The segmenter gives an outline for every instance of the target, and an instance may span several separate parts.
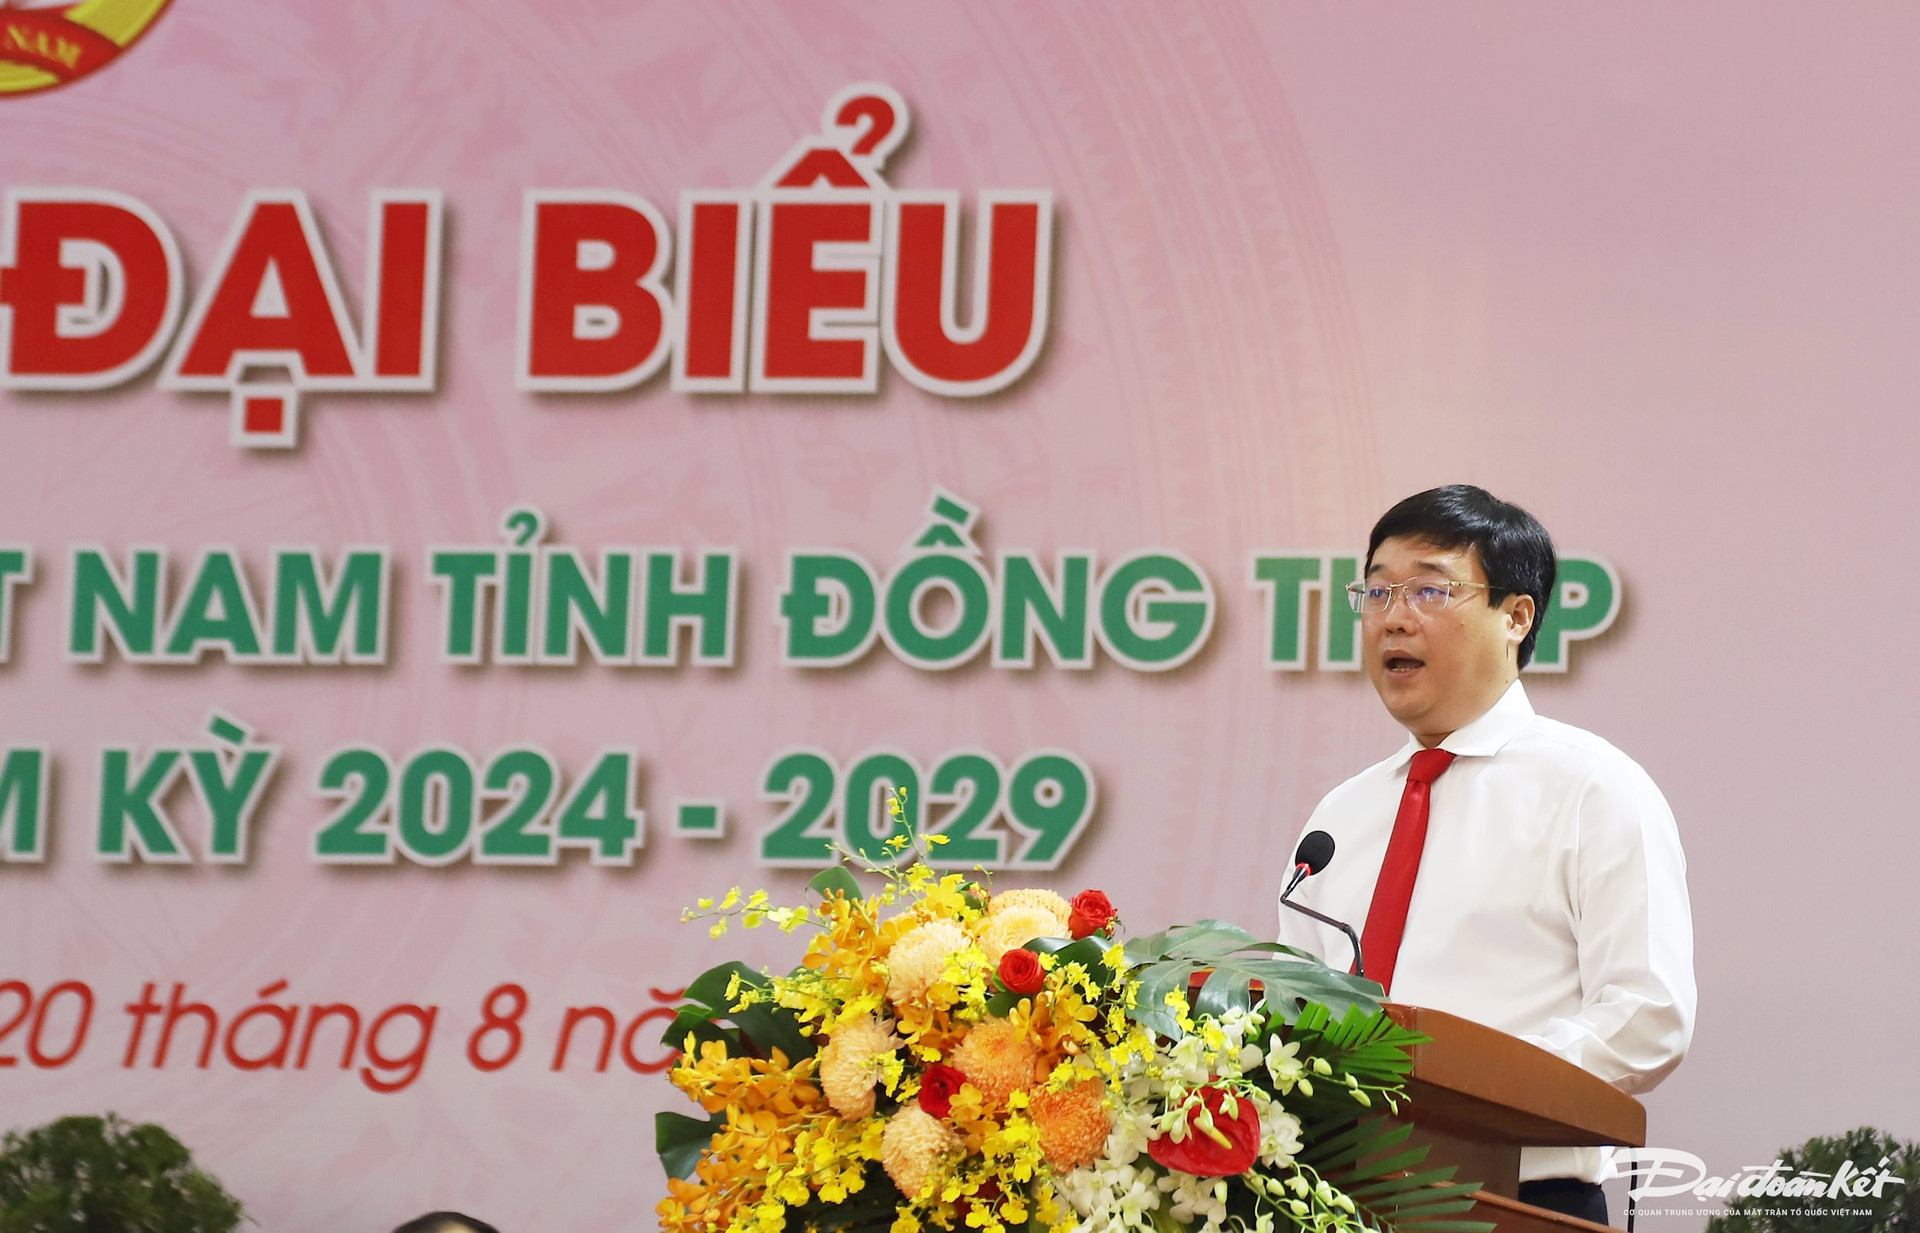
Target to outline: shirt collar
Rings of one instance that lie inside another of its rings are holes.
[[[1516,679],[1490,709],[1471,722],[1447,736],[1438,747],[1460,756],[1489,756],[1496,753],[1530,724],[1536,715],[1520,681]],[[1407,743],[1391,760],[1391,769],[1397,772],[1409,763],[1413,755],[1423,747],[1416,737],[1410,736]]]

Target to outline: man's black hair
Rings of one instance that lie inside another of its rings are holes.
[[[1473,485],[1450,485],[1431,489],[1402,500],[1385,513],[1373,527],[1368,544],[1366,567],[1371,570],[1374,554],[1383,542],[1394,537],[1419,540],[1450,551],[1473,547],[1489,581],[1488,603],[1497,607],[1512,593],[1531,596],[1535,610],[1533,623],[1518,649],[1518,666],[1524,668],[1529,663],[1554,590],[1557,571],[1555,548],[1545,528],[1528,512]]]
[[[456,1212],[442,1211],[419,1217],[397,1228],[393,1233],[498,1233],[493,1226]]]

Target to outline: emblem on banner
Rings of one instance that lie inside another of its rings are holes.
[[[0,96],[29,94],[69,84],[104,68],[147,30],[171,0],[0,0]]]

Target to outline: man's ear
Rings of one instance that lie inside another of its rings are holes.
[[[1508,614],[1509,624],[1507,635],[1511,645],[1517,648],[1534,626],[1536,614],[1535,602],[1531,596],[1524,594],[1519,594],[1513,597],[1514,603]]]

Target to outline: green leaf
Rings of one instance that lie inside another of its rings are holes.
[[[715,966],[702,973],[691,982],[683,995],[688,1001],[699,1003],[714,1010],[723,1016],[732,1008],[725,994],[734,977],[738,976],[741,986],[749,988],[765,988],[771,983],[766,976],[738,961],[728,961]]]
[[[1451,1180],[1457,1170],[1457,1166],[1447,1166],[1439,1168],[1409,1173],[1355,1186],[1343,1187],[1349,1195],[1357,1200],[1363,1197],[1371,1198],[1388,1196]]]
[[[1199,965],[1191,961],[1168,960],[1152,965],[1141,978],[1134,1008],[1126,1012],[1129,1018],[1160,1035],[1173,1039],[1181,1038],[1185,1033],[1173,1011],[1166,1004],[1166,996],[1177,989],[1183,992]]]
[[[686,988],[685,999],[662,1042],[678,1049],[691,1030],[699,1041],[718,1039],[728,1042],[731,1052],[737,1051],[743,1040],[764,1053],[779,1048],[791,1062],[813,1055],[818,1047],[802,1029],[793,1010],[761,1002],[735,1011],[726,993],[737,977],[739,988],[760,990],[771,986],[770,978],[738,961],[725,962],[703,972]],[[720,1029],[718,1021],[729,1021],[737,1027],[737,1033]]]
[[[1272,958],[1234,959],[1220,961],[1217,966],[1242,973],[1262,984],[1264,1005],[1289,1022],[1297,1016],[1299,1002],[1320,1003],[1342,1010],[1356,1005],[1369,1014],[1379,1009],[1376,986],[1345,973],[1336,972],[1323,965]]]
[[[1194,1002],[1194,1009],[1198,1014],[1218,1016],[1230,1009],[1245,1010],[1251,1007],[1251,978],[1234,970],[1216,968],[1207,978]]]
[[[1347,1074],[1368,1085],[1399,1086],[1411,1071],[1411,1048],[1430,1039],[1400,1026],[1383,1011],[1367,1014],[1357,1007],[1349,1007],[1339,1020],[1332,1020],[1324,1007],[1316,1006],[1304,1010],[1288,1037],[1301,1045],[1301,1055],[1324,1059],[1334,1071],[1335,1094]]]
[[[1372,1156],[1399,1146],[1412,1135],[1412,1123],[1394,1122],[1381,1115],[1363,1119],[1341,1133],[1326,1137],[1310,1136],[1308,1148],[1301,1153],[1301,1159],[1323,1173],[1341,1168],[1368,1156]]]
[[[1206,919],[1186,925],[1177,926],[1167,931],[1172,941],[1171,949],[1166,953],[1170,956],[1208,960],[1224,957],[1246,948],[1261,945],[1261,940],[1240,927],[1224,921]]]
[[[714,1023],[704,1007],[683,1007],[661,1038],[660,1044],[675,1050],[683,1050],[686,1038],[690,1033],[695,1038],[696,1046],[711,1041],[719,1041],[727,1045],[730,1055],[738,1053],[738,1034],[727,1030]]]
[[[1299,1157],[1354,1201],[1369,1228],[1391,1228],[1400,1233],[1490,1233],[1494,1226],[1485,1222],[1438,1221],[1431,1218],[1472,1210],[1480,1183],[1453,1183],[1454,1166],[1419,1169],[1429,1150],[1424,1145],[1402,1149],[1414,1127],[1376,1114],[1346,1125],[1334,1121],[1308,1127],[1306,1137],[1310,1146]],[[1336,1037],[1350,1039],[1378,1030],[1376,1024],[1346,1016],[1336,1022],[1321,1008],[1311,1007],[1300,1017],[1311,1035],[1323,1030]]]
[[[1023,948],[1038,954],[1052,954],[1060,965],[1077,961],[1097,980],[1107,979],[1111,972],[1104,960],[1106,947],[1097,936],[1078,939],[1036,938],[1025,943]]]
[[[739,1028],[742,1035],[763,1051],[780,1050],[790,1063],[813,1055],[817,1052],[817,1044],[803,1032],[793,1011],[778,1006],[754,1005],[732,1013],[730,1017]]]
[[[1437,1216],[1455,1214],[1473,1209],[1477,1204],[1477,1199],[1471,1197],[1413,1204],[1393,1209],[1393,1220],[1396,1225],[1403,1225]]]
[[[1177,1040],[1185,1035],[1185,1031],[1171,1010],[1163,1005],[1152,1006],[1141,1004],[1125,1012],[1129,1019],[1145,1027],[1158,1036]]]
[[[665,1111],[655,1114],[655,1147],[663,1167],[670,1177],[684,1179],[692,1175],[700,1155],[710,1144],[714,1134],[725,1125],[725,1113],[703,1120]]]
[[[1158,933],[1128,940],[1123,947],[1124,959],[1130,967],[1136,967],[1165,957],[1172,944],[1170,930],[1164,930]]]
[[[1365,1181],[1393,1171],[1413,1168],[1423,1160],[1428,1149],[1423,1145],[1357,1167],[1347,1175],[1350,1181]]]
[[[836,864],[815,875],[807,884],[807,889],[817,893],[825,900],[841,895],[850,900],[863,899],[863,893],[857,880],[845,866]]]

